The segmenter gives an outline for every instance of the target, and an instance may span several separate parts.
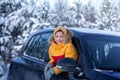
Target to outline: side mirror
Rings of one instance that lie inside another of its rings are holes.
[[[60,60],[59,60],[56,65],[57,68],[63,70],[63,71],[72,72],[74,71],[76,67],[76,63],[74,59],[70,58],[64,58]]]

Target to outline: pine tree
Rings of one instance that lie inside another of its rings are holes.
[[[116,25],[116,21],[118,21],[118,11],[112,3],[108,0],[103,0],[103,2],[100,13],[99,17],[99,21],[101,25],[100,24],[100,29],[104,29],[113,30],[111,29],[116,28],[115,25]]]

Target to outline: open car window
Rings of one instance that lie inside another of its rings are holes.
[[[120,56],[120,38],[112,38],[114,37],[109,38],[111,37],[107,38],[95,37],[93,38],[87,38],[87,41],[90,52],[90,55],[94,63],[96,68],[103,69],[116,70],[120,70],[120,58],[119,60]]]

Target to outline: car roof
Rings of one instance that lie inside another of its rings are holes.
[[[118,32],[107,30],[101,30],[95,29],[83,28],[71,28],[71,29],[79,32],[83,34],[88,34],[95,35],[93,34],[97,35],[95,34],[102,35],[107,35],[116,36],[120,36],[120,32]]]
[[[69,29],[76,33],[78,33],[84,35],[99,35],[112,36],[120,36],[120,32],[111,31],[107,30],[100,30],[96,29],[82,28],[67,28]],[[53,28],[48,29],[50,28],[45,28],[47,29],[39,30],[35,33],[32,35],[42,32],[51,32],[55,29]]]

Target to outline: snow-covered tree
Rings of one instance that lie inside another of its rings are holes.
[[[75,2],[75,13],[76,11],[75,20],[75,25],[78,27],[80,27],[80,24],[79,24],[82,17],[81,14],[81,2],[80,4],[79,0],[76,1],[78,2]]]
[[[92,2],[89,2],[87,6],[86,4],[84,10],[83,14],[85,18],[86,21],[93,23],[95,23],[96,19],[95,17],[96,13],[94,6],[90,3]]]
[[[112,3],[108,0],[103,0],[103,5],[102,3],[101,11],[98,17],[97,16],[98,21],[100,24],[100,29],[106,29],[111,30],[116,29],[116,24],[118,21],[120,17],[119,18],[118,11]]]
[[[64,25],[65,23],[64,19],[66,16],[65,15],[67,14],[68,8],[67,2],[68,3],[67,1],[69,0],[56,0],[55,5],[55,14],[57,14],[57,16],[53,17],[57,20],[57,21],[55,25],[55,26],[60,25]],[[57,18],[55,18],[55,17],[56,17]]]
[[[74,27],[84,27],[85,20],[84,16],[82,12],[83,11],[82,7],[82,3],[78,0],[74,2],[74,6],[70,7],[67,15],[68,15],[68,21],[67,19],[69,26]]]

